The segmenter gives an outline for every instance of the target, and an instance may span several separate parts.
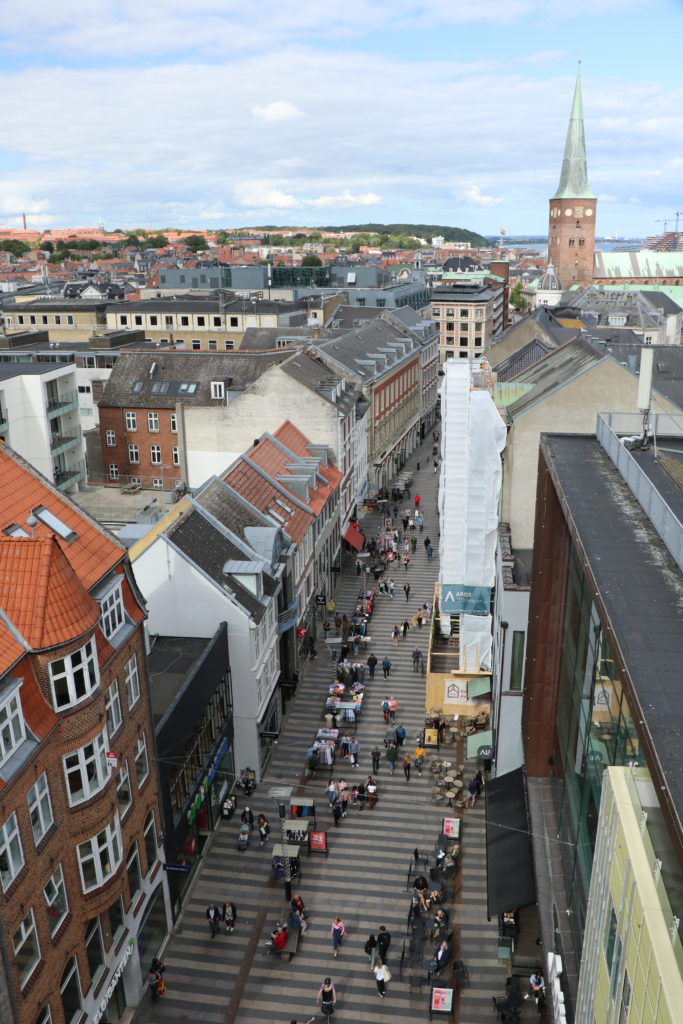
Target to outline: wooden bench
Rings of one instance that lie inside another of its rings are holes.
[[[290,925],[287,929],[287,940],[285,945],[279,952],[281,959],[290,962],[298,950],[301,934],[301,928],[294,929]]]

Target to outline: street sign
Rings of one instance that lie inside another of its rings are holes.
[[[190,866],[186,864],[168,863],[164,863],[163,867],[165,871],[170,872],[184,873],[186,874],[190,872]]]
[[[492,758],[493,754],[493,749],[491,745],[483,745],[478,748],[477,754],[479,758],[483,760],[488,760]]]
[[[315,852],[323,852],[328,855],[327,838],[327,833],[323,831],[313,831],[308,834],[309,850]]]

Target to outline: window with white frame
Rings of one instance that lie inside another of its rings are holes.
[[[83,890],[86,893],[102,885],[111,877],[121,864],[122,856],[122,848],[118,816],[99,833],[77,847],[77,853]]]
[[[105,434],[106,438],[106,445],[110,447],[116,447],[116,435],[114,430],[106,430]]]
[[[132,900],[142,887],[142,880],[137,843],[134,841],[128,852],[126,860],[127,875],[128,879],[130,896]]]
[[[114,587],[100,602],[101,614],[100,625],[105,636],[108,639],[112,637],[124,623],[125,617],[122,593],[122,582],[118,582]]]
[[[122,723],[122,716],[118,682],[116,678],[105,693],[105,706],[107,721],[108,734],[110,738],[117,732]]]
[[[152,483],[153,488],[158,489],[163,489],[163,478],[153,478]]]
[[[65,1024],[73,1024],[80,1019],[83,1010],[82,997],[77,960],[73,956],[64,971],[60,983],[60,991]]]
[[[154,412],[148,412],[148,428],[150,432],[159,432],[159,420],[158,413]]]
[[[7,760],[17,748],[25,740],[25,726],[18,686],[13,692],[0,706],[0,764]]]
[[[138,444],[128,444],[128,459],[131,464],[139,464],[140,460],[140,450]]]
[[[224,383],[221,381],[211,381],[211,399],[222,399],[224,396]]]
[[[50,930],[50,933],[53,937],[68,913],[68,904],[62,868],[60,863],[48,881],[43,890]]]
[[[137,741],[135,749],[135,762],[138,788],[140,788],[149,774],[149,763],[146,742],[146,735],[143,733]]]
[[[140,696],[139,676],[136,655],[133,655],[125,665],[124,674],[124,682],[126,690],[128,707],[130,710],[136,704]]]
[[[161,465],[162,460],[161,451],[161,446],[157,445],[150,445],[150,460],[153,465]]]
[[[177,433],[177,413],[170,413],[170,432]]]
[[[130,478],[130,482],[131,484],[140,486],[141,484],[141,478],[136,476],[131,476]]]
[[[130,411],[125,413],[126,423],[126,429],[129,431],[133,431],[137,430],[137,413]]]
[[[147,864],[147,872],[151,869],[157,858],[157,847],[156,824],[154,813],[150,811],[145,821],[144,828],[144,842]]]
[[[110,480],[115,481],[119,481],[119,469],[118,464],[108,464],[108,475]]]
[[[180,466],[179,446],[172,446],[172,461],[174,466]]]
[[[43,773],[27,794],[27,799],[34,840],[37,846],[53,824],[54,820],[49,793],[47,774]]]
[[[4,892],[8,889],[24,865],[23,853],[18,828],[17,812],[13,812],[0,827],[0,877]]]
[[[52,688],[55,710],[59,711],[76,704],[88,696],[99,685],[99,671],[95,641],[92,637],[82,648],[63,658],[55,660],[49,664],[49,674]]]
[[[103,788],[109,778],[109,768],[106,760],[107,738],[105,729],[89,743],[63,757],[69,804],[73,806],[89,799]]]
[[[48,1003],[41,1011],[36,1019],[35,1024],[53,1024],[53,1021],[49,1004]]]
[[[40,959],[40,949],[35,924],[35,919],[32,907],[20,923],[13,936],[13,943],[15,958],[15,965],[19,979],[20,987],[24,988]]]
[[[132,796],[128,765],[128,762],[124,760],[121,765],[116,775],[116,784],[120,819],[123,819],[130,808],[132,804]]]

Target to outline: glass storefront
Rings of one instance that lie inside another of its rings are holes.
[[[150,898],[147,909],[139,930],[137,938],[137,947],[143,974],[147,971],[153,958],[158,955],[167,934],[167,925],[163,889],[164,885],[160,884]]]
[[[614,657],[573,544],[569,559],[556,720],[556,749],[553,786],[572,926],[579,949],[582,941],[599,811],[603,771],[606,766],[643,763],[641,749]]]

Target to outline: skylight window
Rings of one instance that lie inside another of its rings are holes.
[[[287,513],[291,515],[294,510],[281,500],[278,497],[275,501],[277,505],[284,509]]]
[[[169,382],[165,381],[157,381],[152,384],[151,390],[153,394],[164,394],[168,393],[169,389]]]
[[[268,508],[268,514],[277,521],[285,526],[285,519],[271,508]]]
[[[28,537],[29,535],[22,527],[17,524],[12,524],[4,529],[3,532],[5,535],[13,537]]]
[[[181,382],[178,388],[178,392],[182,394],[195,394],[197,387],[197,383]]]
[[[67,541],[73,540],[76,536],[75,531],[44,506],[41,505],[34,509],[32,514],[55,533],[63,539]]]
[[[133,394],[139,394],[142,392],[144,385],[144,381],[136,381],[133,385],[132,390]]]

